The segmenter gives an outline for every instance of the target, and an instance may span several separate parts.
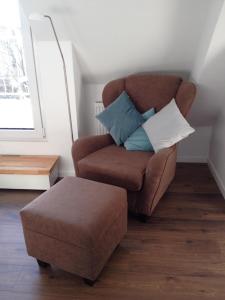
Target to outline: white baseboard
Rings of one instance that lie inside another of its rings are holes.
[[[177,160],[177,162],[181,162],[194,163],[207,163],[207,157],[205,156],[190,156],[178,155]]]
[[[222,180],[213,162],[209,159],[208,160],[208,165],[211,172],[218,186],[218,187],[220,190],[225,200],[225,185]]]

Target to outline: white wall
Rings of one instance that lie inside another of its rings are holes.
[[[218,30],[217,22],[220,17],[221,19],[221,13],[223,6],[223,2],[212,2],[213,5],[209,17],[208,21],[207,26],[203,32],[201,42],[191,74],[191,79],[196,83],[198,87],[196,100],[194,104],[190,115],[190,119],[195,125],[202,126],[213,126],[218,112],[218,106],[220,106],[220,101],[218,97],[217,88],[214,83],[218,80],[217,73],[215,65],[215,59],[222,66],[221,62],[222,62],[221,58],[215,57],[220,53],[215,53],[217,47],[216,44],[217,43],[215,37]],[[223,40],[222,34],[219,39]]]
[[[15,142],[1,141],[0,150],[2,154],[44,154],[42,155],[53,154],[60,155],[60,176],[70,175],[74,175],[73,165],[71,155],[71,139],[69,123],[69,117],[67,109],[63,71],[59,53],[55,42],[38,42],[36,48],[38,55],[37,60],[41,101],[45,127],[47,136],[46,140],[23,142]],[[72,53],[72,46],[70,42],[63,42],[62,44],[67,64],[67,68],[69,80],[71,107],[73,117],[74,133],[76,139],[78,135],[77,130],[76,113],[74,79]]]
[[[208,162],[211,170],[222,193],[225,199],[225,107],[224,107],[219,116],[213,129],[211,142],[209,155]]]
[[[72,65],[74,77],[73,78],[73,83],[75,91],[76,106],[76,110],[77,126],[78,136],[82,136],[83,134],[83,129],[86,123],[83,117],[83,116],[85,113],[85,108],[83,104],[83,83],[82,74],[80,68],[79,62],[77,58],[77,53],[73,46],[72,48],[72,59],[73,65]]]
[[[180,142],[178,146],[178,162],[194,162],[207,163],[208,159],[210,143],[212,131],[212,127],[195,127],[196,131],[191,135],[187,138]]]
[[[109,1],[99,0],[90,5],[90,1],[83,1],[76,4],[76,28],[72,33],[72,14],[67,23],[71,30],[72,38],[76,45],[81,63],[82,70],[86,81],[99,83],[134,72],[154,70],[167,71],[183,71],[190,72],[197,52],[202,31],[206,25],[211,6],[211,0],[169,0],[160,0],[156,1],[152,0],[141,0]],[[99,8],[94,10],[94,6]]]
[[[199,45],[198,50],[196,54],[194,63],[193,67],[191,71],[191,79],[197,82],[199,82],[199,80],[202,74],[202,71],[204,67],[206,58],[211,41],[220,13],[223,6],[224,1],[211,1],[210,5],[211,5],[206,24],[203,31],[202,32],[201,39]]]
[[[84,80],[90,83],[102,83],[129,73],[144,71],[176,71],[190,73],[195,62],[202,40],[202,33],[209,27],[207,23],[212,23],[223,0],[143,0],[116,0],[112,1],[98,0],[68,0],[64,1],[56,0],[20,0],[27,15],[34,11],[51,14],[61,39],[70,39],[75,46]],[[44,21],[34,25],[39,40],[50,39],[49,27]]]
[[[224,5],[217,23],[207,56],[207,61],[206,61],[204,70],[207,87],[210,92],[209,94],[211,99],[212,105],[215,105],[216,111],[215,122],[213,127],[212,136],[209,155],[209,163],[214,174],[218,184],[225,198],[225,63],[225,37],[224,33],[225,25],[225,3]]]

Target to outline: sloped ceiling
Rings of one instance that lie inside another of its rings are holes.
[[[41,12],[52,16],[61,39],[68,39],[72,41],[76,50],[85,81],[100,83],[130,73],[153,70],[154,71],[176,71],[189,74],[192,70],[201,41],[204,29],[207,25],[208,19],[212,9],[212,5],[218,5],[224,1],[220,0],[143,0],[23,0],[19,0],[27,16],[33,12]],[[52,38],[49,25],[45,22],[33,22],[32,25],[36,38],[40,40],[48,40]]]
[[[225,89],[222,91],[218,91],[212,81],[218,70],[207,61],[207,54],[212,44],[213,36],[220,13],[225,1],[220,0],[87,0],[19,0],[26,16],[33,12],[37,12],[51,15],[60,39],[65,40],[71,40],[74,46],[81,69],[84,82],[96,84],[103,83],[130,73],[149,71],[156,71],[181,74],[183,76],[190,77],[198,84],[198,96],[191,111],[189,118],[194,126],[212,126],[218,113],[221,102],[220,97],[225,93]],[[41,22],[31,22],[36,40],[52,40],[53,36],[48,21],[46,20]],[[206,77],[206,64],[208,72]],[[210,68],[214,68],[212,73]]]

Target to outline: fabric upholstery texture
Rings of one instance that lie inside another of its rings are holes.
[[[106,85],[103,91],[103,102],[106,107],[115,100],[122,91],[125,90],[134,102],[135,106],[139,112],[143,113],[149,109],[153,107],[158,111],[167,104],[174,98],[183,80],[180,77],[169,75],[136,74],[138,75],[132,75],[125,78],[120,79],[112,81]],[[179,109],[183,105],[182,103],[178,103]]]
[[[173,178],[174,178],[176,166],[176,162],[177,150],[175,146],[165,149],[164,149],[153,155],[151,160],[149,160],[146,170],[143,187],[140,191],[136,192],[128,191],[128,198],[129,210],[134,213],[149,215],[153,212],[159,201],[167,189]]]
[[[139,151],[154,151],[151,143],[144,129],[143,129],[141,125],[140,127],[136,129],[136,131],[131,134],[126,141],[125,140],[124,146],[127,150],[134,151],[134,150]],[[149,118],[151,118],[155,113],[155,112],[154,108],[151,108],[151,109],[142,114],[142,115],[146,122]]]
[[[107,146],[88,155],[84,158],[78,161],[78,170],[80,177],[111,184],[125,188],[129,190],[136,191],[140,190],[142,186],[146,166],[149,159],[153,154],[152,152],[134,151],[128,151],[123,147],[119,147],[115,145]]]
[[[160,152],[154,153],[135,151],[135,157],[130,155],[132,151],[125,151],[122,146],[118,150],[113,150],[113,143],[107,135],[92,137],[87,137],[83,139],[79,139],[73,144],[72,152],[75,169],[78,177],[89,178],[101,182],[106,182],[126,188],[128,193],[128,200],[129,210],[139,214],[151,215],[160,199],[173,179],[175,174],[176,164],[176,145],[159,151]],[[134,102],[135,106],[139,112],[143,113],[153,107],[158,111],[160,110],[174,98],[179,109],[184,116],[186,116],[194,100],[196,92],[196,88],[193,83],[184,81],[178,76],[146,73],[144,74],[136,74],[109,82],[105,87],[103,91],[103,102],[106,108],[109,105],[125,90]],[[134,162],[141,158],[142,162],[146,161],[144,166],[140,161],[134,168]],[[145,158],[141,155],[146,153]],[[127,163],[121,165],[122,161]]]
[[[133,103],[130,98],[124,90],[114,102],[110,104],[107,108],[95,117],[107,128],[107,129],[113,138],[117,145],[123,144],[126,140],[137,128],[143,124],[145,120],[143,116],[137,111]]]
[[[115,144],[110,134],[104,134],[104,135],[85,137],[80,138],[73,143],[72,148],[72,155],[76,174],[78,174],[77,163],[75,162],[77,162],[86,156],[96,151],[109,145]]]
[[[75,177],[65,178],[25,207],[21,212],[21,216],[28,253],[30,255],[46,262],[54,264],[63,269],[94,281],[97,277],[115,248],[123,237],[127,229],[127,201],[126,190],[121,188]]]

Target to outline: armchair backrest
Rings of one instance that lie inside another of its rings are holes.
[[[183,81],[181,77],[170,75],[160,75],[152,74],[146,73],[148,74],[137,74],[111,81],[105,87],[103,91],[103,103],[105,107],[106,107],[116,99],[121,93],[124,89],[126,91],[133,101],[137,109],[142,113],[153,107],[158,111],[171,101],[174,97],[182,114],[186,116],[190,108],[195,97],[196,92],[196,88],[194,84],[190,82]]]

